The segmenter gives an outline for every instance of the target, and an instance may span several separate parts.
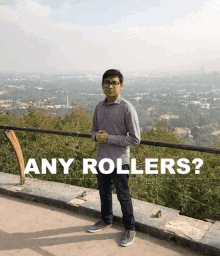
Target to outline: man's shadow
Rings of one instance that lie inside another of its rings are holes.
[[[7,233],[0,230],[0,250],[9,250],[24,249],[28,248],[30,249],[62,244],[87,242],[95,240],[102,240],[115,239],[116,243],[120,235],[119,232],[105,234],[101,233],[97,234],[92,234],[87,231],[88,226],[79,226],[75,227],[72,227],[56,229],[46,230],[34,232],[26,233]],[[45,238],[49,236],[54,236],[72,233],[76,233],[77,232],[84,232],[84,235],[71,235],[63,237]]]

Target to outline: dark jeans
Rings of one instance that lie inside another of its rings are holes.
[[[133,213],[133,207],[130,193],[128,185],[129,174],[116,174],[117,168],[110,174],[102,174],[97,167],[97,175],[98,187],[100,195],[101,205],[101,217],[103,221],[107,224],[111,224],[113,220],[112,199],[112,188],[113,182],[116,189],[118,199],[120,203],[123,216],[122,217],[123,223],[126,230],[135,230],[135,221]],[[126,164],[122,166],[122,170],[129,170],[129,166],[130,165]]]

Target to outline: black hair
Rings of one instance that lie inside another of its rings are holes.
[[[113,69],[109,69],[111,70],[107,70],[103,75],[102,82],[103,85],[105,78],[110,77],[118,77],[121,84],[122,82],[123,84],[123,76],[119,70]]]

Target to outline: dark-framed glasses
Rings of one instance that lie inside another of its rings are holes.
[[[120,85],[120,82],[115,81],[109,82],[111,81],[105,81],[104,83],[104,87],[110,87],[108,86],[113,85],[111,86],[115,88]]]

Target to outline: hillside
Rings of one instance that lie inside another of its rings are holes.
[[[173,149],[141,145],[136,146],[131,146],[131,158],[136,158],[137,169],[145,170],[145,158],[158,158],[158,166],[159,174],[145,174],[141,175],[131,174],[129,179],[132,197],[153,203],[162,205],[180,210],[182,214],[203,220],[207,219],[220,220],[220,188],[219,169],[220,159],[218,155]],[[97,188],[96,178],[91,172],[87,175],[83,175],[83,158],[95,158],[96,144],[90,139],[82,138],[78,139],[73,137],[26,132],[15,132],[18,138],[22,149],[26,165],[30,158],[35,158],[37,165],[41,167],[41,159],[45,158],[50,162],[52,158],[62,158],[66,161],[70,158],[74,158],[74,162],[70,167],[70,171],[68,175],[63,175],[63,168],[61,164],[57,164],[57,174],[53,175],[48,171],[46,175],[37,175],[32,172],[30,176],[43,179],[62,182],[75,185],[93,188]],[[0,124],[11,125],[25,127],[32,127],[49,129],[90,133],[92,124],[92,115],[86,114],[86,110],[79,107],[75,104],[75,106],[70,113],[62,116],[52,115],[48,110],[42,109],[33,109],[30,105],[27,113],[22,115],[16,115],[9,112],[4,113],[0,113]],[[5,137],[2,130],[0,130],[0,171],[15,174],[19,174],[18,167],[15,155],[11,146]],[[183,140],[162,122],[146,133],[142,132],[142,139],[180,143],[185,143]],[[184,175],[177,173],[171,175],[167,169],[166,174],[160,174],[160,167],[161,158],[175,159],[174,171],[178,167],[176,163],[179,158],[187,158],[190,162],[190,172]],[[195,174],[195,165],[191,161],[196,158],[201,158],[204,163],[200,169],[200,174]],[[216,143],[215,147],[220,147],[220,143]]]

